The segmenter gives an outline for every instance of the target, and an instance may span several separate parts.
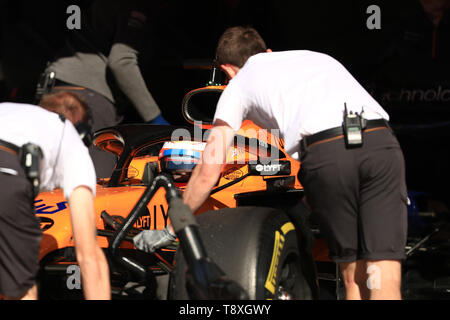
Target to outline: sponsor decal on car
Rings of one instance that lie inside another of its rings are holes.
[[[54,221],[52,219],[44,217],[40,217],[40,229],[43,231],[45,231],[49,229],[54,225]]]
[[[253,164],[249,164],[249,171],[251,174],[255,174],[263,176],[284,175],[290,175],[291,173],[291,165],[290,161],[278,161],[280,162],[273,163],[273,162],[266,164],[261,163]]]
[[[231,168],[224,172],[223,177],[223,178],[228,180],[233,181],[242,177],[244,174],[239,168],[233,167],[235,168]]]
[[[139,217],[135,223],[133,227],[139,229],[147,230],[154,229],[158,229],[158,222],[163,221],[164,223],[164,227],[167,227],[169,218],[168,212],[168,208],[161,204],[160,206],[154,204],[150,211],[148,207],[146,209],[146,213]]]
[[[37,214],[55,214],[64,210],[68,208],[68,202],[66,201],[59,202],[54,205],[48,205],[42,202],[45,200],[39,199],[41,200],[37,200],[34,202],[35,212]]]

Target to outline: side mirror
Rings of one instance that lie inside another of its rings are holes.
[[[226,86],[209,86],[202,88],[196,89],[186,94],[183,100],[182,105],[182,113],[184,117],[189,123],[194,124],[194,122],[201,122],[205,125],[212,125],[218,101]]]
[[[117,156],[120,156],[124,149],[125,143],[123,139],[119,133],[111,129],[107,129],[98,131],[94,135],[93,144],[101,150],[113,153]]]

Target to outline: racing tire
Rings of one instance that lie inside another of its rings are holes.
[[[225,272],[227,278],[237,282],[247,291],[250,300],[281,299],[313,299],[313,294],[303,271],[298,244],[297,233],[293,224],[284,212],[272,208],[256,207],[240,207],[217,210],[202,214],[196,217],[199,226],[200,234],[208,256],[215,263]],[[189,299],[186,287],[186,262],[181,251],[177,251],[175,263],[175,268],[171,274],[169,294],[169,299],[182,300]]]

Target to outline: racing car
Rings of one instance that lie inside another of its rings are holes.
[[[318,284],[314,261],[326,255],[326,247],[316,244],[309,223],[309,212],[302,200],[303,189],[296,176],[301,164],[286,153],[281,138],[246,120],[235,137],[235,143],[230,149],[219,180],[205,203],[195,214],[200,240],[208,256],[221,273],[242,289],[247,299],[309,299],[318,297]],[[118,160],[110,178],[98,180],[95,203],[98,242],[104,250],[110,265],[112,296],[117,299],[188,299],[193,297],[188,290],[190,260],[183,248],[191,249],[186,243],[191,238],[179,239],[153,252],[146,252],[136,249],[132,239],[144,230],[162,230],[172,223],[167,194],[175,189],[182,194],[207,138],[214,111],[213,105],[225,87],[215,85],[193,90],[186,95],[182,104],[182,112],[189,126],[158,126],[142,124],[129,124],[104,129],[95,133],[94,144],[100,149],[114,154]],[[77,299],[82,297],[70,222],[70,212],[61,189],[40,194],[35,201],[36,215],[40,218],[43,237],[40,252],[41,271],[39,277],[40,299]],[[170,188],[154,182],[165,180],[160,177],[165,177],[173,181]]]

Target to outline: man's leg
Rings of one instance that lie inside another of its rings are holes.
[[[346,292],[346,300],[360,300],[362,299],[359,286],[355,280],[356,274],[357,262],[343,263],[339,264]]]
[[[373,300],[401,300],[401,262],[397,260],[367,261],[362,260],[354,262],[340,264],[341,272],[346,290],[346,300],[364,300],[368,299]]]
[[[0,295],[11,298],[18,299],[37,299],[36,276],[39,270],[39,251],[42,235],[38,218],[33,213],[33,200],[31,196],[31,183],[25,178],[23,170],[16,155],[4,152],[0,154],[0,167],[11,169],[17,173],[10,174],[0,173],[0,277]]]
[[[35,284],[24,296],[20,297],[13,297],[15,298],[9,297],[5,297],[5,300],[37,300],[38,298],[38,294],[37,285]]]
[[[407,190],[405,181],[404,158],[400,147],[397,141],[389,130],[381,130],[365,134],[365,144],[359,156],[361,160],[360,169],[361,173],[360,196],[359,233],[360,237],[358,258],[367,260],[367,285],[370,290],[370,299],[401,299],[401,260],[405,259],[405,248],[407,237]]]
[[[370,290],[370,300],[401,300],[401,261],[397,260],[382,260],[380,261],[367,261],[367,271],[368,277],[367,282],[367,286]]]
[[[358,172],[353,165],[353,153],[347,152],[343,139],[321,144],[302,151],[302,166],[298,176],[304,188],[306,198],[312,210],[312,217],[318,225],[322,235],[328,245],[330,259],[339,264],[343,276],[347,294],[347,299],[361,299],[361,291],[357,282],[359,278],[358,257],[358,207],[359,183]]]
[[[366,283],[367,276],[366,269],[367,264],[365,260],[358,260],[358,261],[347,263],[341,263],[339,264],[345,287],[346,291],[346,300],[365,300],[369,299],[370,293]]]
[[[37,285],[36,284],[26,293],[27,294],[20,299],[22,300],[37,300],[38,298],[38,294]]]

